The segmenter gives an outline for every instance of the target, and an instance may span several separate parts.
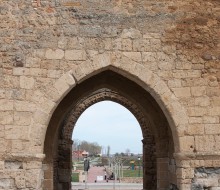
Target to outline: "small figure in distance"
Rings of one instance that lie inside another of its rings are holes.
[[[104,179],[107,180],[107,174],[105,170]]]
[[[108,179],[110,180],[114,180],[114,173],[112,171],[112,173],[109,177]]]

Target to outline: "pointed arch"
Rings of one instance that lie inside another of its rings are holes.
[[[81,83],[87,79],[100,73],[107,70],[111,70],[125,77],[134,82],[141,87],[151,94],[158,104],[163,111],[169,123],[172,133],[173,138],[175,143],[175,152],[180,152],[183,145],[179,141],[182,136],[185,129],[188,123],[188,117],[186,111],[175,96],[168,87],[166,83],[159,77],[151,71],[146,68],[142,65],[131,60],[124,56],[120,53],[103,53],[94,57],[92,61],[87,61],[77,66],[77,68],[66,73],[60,78],[50,87],[46,93],[38,92],[38,98],[42,100],[36,109],[34,116],[34,123],[32,127],[31,131],[34,131],[34,129],[38,124],[41,128],[42,133],[33,135],[43,145],[43,143],[45,138],[47,127],[49,123],[51,117],[54,111],[61,101],[76,85]],[[116,57],[120,57],[120,60],[116,59]],[[43,152],[43,146],[42,147]]]
[[[148,113],[150,113],[150,119],[152,116],[155,123],[151,126],[153,130],[157,129],[155,134],[160,141],[156,142],[157,156],[159,159],[166,157],[166,154],[170,154],[181,152],[181,145],[180,140],[185,127],[187,125],[188,119],[185,110],[163,80],[155,74],[147,69],[142,65],[126,58],[121,55],[116,55],[103,53],[103,54],[95,56],[93,60],[82,63],[75,69],[68,72],[55,82],[41,98],[43,100],[44,106],[40,105],[38,109],[36,109],[36,121],[39,121],[43,129],[43,133],[36,137],[42,140],[42,145],[45,138],[44,151],[46,155],[45,163],[49,169],[46,172],[50,171],[55,177],[52,181],[56,181],[61,178],[62,187],[69,188],[68,175],[59,174],[60,171],[70,172],[70,165],[71,139],[58,140],[62,130],[65,125],[65,119],[73,107],[69,105],[75,105],[77,101],[77,97],[80,99],[86,95],[79,96],[75,96],[78,92],[83,93],[84,89],[80,91],[80,87],[85,86],[86,94],[95,92],[96,87],[94,80],[101,81],[108,80],[102,84],[102,81],[97,88],[101,89],[103,84],[105,83],[104,87],[109,84],[114,90],[117,80],[114,85],[110,80],[105,77],[109,72],[116,73],[111,76],[121,78],[117,81],[126,80],[122,86],[116,87],[116,91],[121,91],[130,95],[128,98],[133,96],[132,92],[124,91],[123,87],[131,85],[133,89],[139,89],[139,98],[146,98],[146,102],[149,104],[154,104],[157,108],[152,105],[150,107],[156,110],[151,113],[146,104],[144,109],[144,118],[148,118]],[[152,138],[146,137],[143,141],[144,152],[151,152],[153,163],[144,163],[149,166],[155,163],[155,151]],[[156,116],[151,114],[156,112],[158,112],[163,121],[162,123],[156,121]],[[153,169],[149,179],[154,182],[155,169]],[[135,104],[139,104],[142,108],[144,106],[140,105],[145,101],[145,99],[138,103],[138,99],[133,97],[133,100],[136,99]],[[58,168],[58,164],[64,166],[68,163],[68,169]],[[81,113],[73,112],[73,114],[77,116],[74,121],[76,121]],[[62,160],[59,159],[59,155],[63,153],[66,155]],[[91,87],[86,84],[93,80],[93,86]],[[169,147],[169,138],[172,138],[171,149]],[[55,147],[60,147],[61,149],[57,152]],[[120,61],[114,58],[120,56],[121,56]],[[150,187],[156,188],[153,183]],[[73,101],[67,97],[71,97],[75,100]],[[140,97],[142,94],[146,94],[146,96]],[[172,151],[166,153],[169,148]],[[52,171],[57,171],[55,175]],[[63,180],[62,176],[67,176]],[[67,133],[72,131],[66,130]],[[175,150],[172,150],[172,145]],[[169,159],[166,159],[167,164]],[[165,144],[167,147],[163,148]],[[108,97],[102,96],[108,99]],[[116,103],[118,100],[116,97]],[[157,162],[160,164],[165,164]],[[150,184],[149,182],[145,184]]]

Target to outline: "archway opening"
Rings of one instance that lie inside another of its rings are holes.
[[[78,119],[74,128],[72,137],[73,143],[72,149],[73,155],[72,154],[73,167],[74,169],[72,174],[73,188],[78,189],[83,188],[85,184],[83,182],[86,180],[90,186],[92,182],[93,189],[96,182],[102,183],[105,186],[114,186],[115,183],[126,184],[130,183],[140,188],[143,182],[142,151],[142,144],[141,140],[143,139],[142,132],[139,124],[135,117],[128,109],[121,105],[112,101],[102,101],[91,106],[84,111]],[[88,174],[83,170],[83,160],[87,158],[90,162],[90,168]],[[73,183],[75,182],[81,182],[79,183]]]
[[[70,189],[71,183],[71,175],[72,165],[71,161],[72,143],[71,137],[75,124],[80,116],[87,108],[96,103],[105,100],[110,100],[119,103],[128,109],[136,118],[140,125],[143,136],[142,144],[143,142],[143,189],[151,190],[168,188],[172,184],[176,185],[175,165],[175,161],[173,157],[174,149],[174,145],[172,135],[169,124],[162,110],[151,94],[144,89],[144,88],[123,76],[113,71],[107,70],[93,76],[76,85],[66,96],[60,103],[54,113],[49,124],[46,136],[44,150],[46,157],[44,162],[45,166],[45,171],[44,184],[52,189]]]

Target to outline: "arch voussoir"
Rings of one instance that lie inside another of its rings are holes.
[[[118,93],[109,89],[104,88],[97,91],[93,93],[87,97],[76,104],[70,113],[69,113],[64,125],[63,129],[62,138],[65,139],[70,139],[74,127],[80,115],[90,106],[96,103],[101,101],[108,100],[114,101],[124,106],[130,110],[135,116],[140,124],[140,125],[145,132],[143,135],[146,134],[152,135],[149,129],[149,127],[150,123],[146,121],[145,117],[141,112],[137,106],[133,103]]]

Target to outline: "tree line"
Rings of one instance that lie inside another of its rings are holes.
[[[96,155],[101,153],[102,147],[103,146],[101,146],[96,142],[89,142],[84,140],[82,141],[78,140],[74,140],[72,147],[73,152],[75,149],[75,151],[80,150],[84,150],[88,152],[90,156],[91,155]]]

